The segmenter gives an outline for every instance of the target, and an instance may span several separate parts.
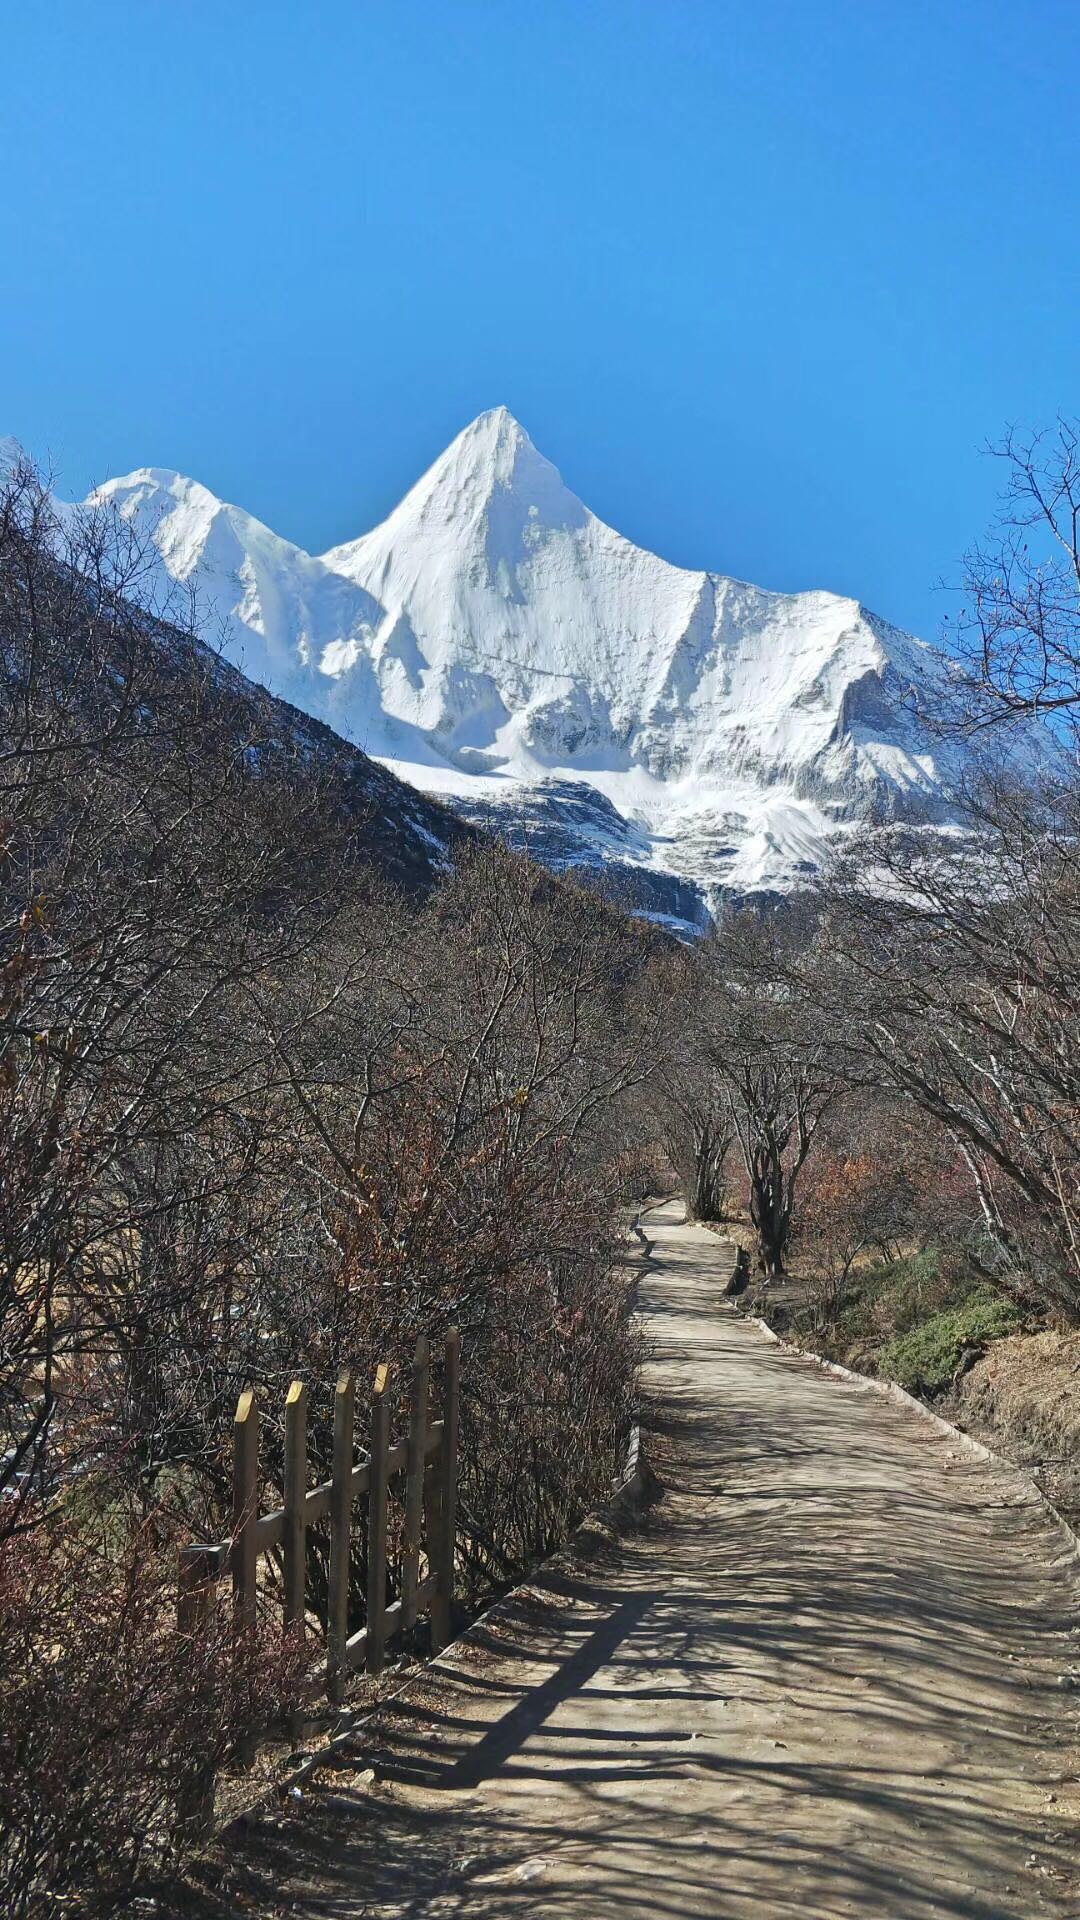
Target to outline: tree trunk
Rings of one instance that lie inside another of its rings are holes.
[[[750,1205],[751,1217],[758,1235],[760,1264],[767,1279],[781,1278],[784,1274],[784,1258],[791,1216],[784,1200],[782,1168],[768,1164],[750,1174]]]
[[[696,1139],[693,1161],[684,1184],[688,1218],[700,1222],[717,1222],[723,1220],[725,1197],[724,1167],[729,1143],[727,1136],[718,1136],[711,1130],[705,1130]]]

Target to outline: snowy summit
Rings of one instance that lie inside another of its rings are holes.
[[[543,855],[561,862],[617,861],[640,880],[639,903],[691,920],[724,891],[792,890],[817,862],[827,841],[876,804],[895,817],[945,818],[945,768],[919,715],[942,692],[943,670],[931,649],[846,598],[822,591],[776,594],[716,573],[681,569],[630,543],[585,508],[504,407],[482,415],[463,431],[379,527],[314,558],[188,478],[152,467],[100,487],[87,504],[112,504],[157,549],[163,600],[179,586],[194,592],[202,627],[249,676],[329,724],[419,787],[447,796],[473,818],[528,824]]]

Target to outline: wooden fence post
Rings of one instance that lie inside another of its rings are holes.
[[[433,1544],[433,1568],[436,1584],[432,1607],[432,1644],[437,1653],[452,1639],[455,1561],[460,1352],[460,1333],[452,1327],[447,1335],[445,1344],[442,1440],[438,1465],[438,1539]]]
[[[354,1417],[355,1387],[352,1373],[346,1369],[340,1375],[335,1392],[331,1491],[330,1500],[330,1543],[327,1632],[327,1691],[332,1704],[339,1705],[344,1695],[347,1677],[347,1657],[352,1486],[354,1454]]]
[[[285,1418],[283,1494],[285,1516],[283,1549],[284,1567],[284,1626],[286,1635],[299,1628],[302,1639],[305,1618],[306,1560],[307,1390],[305,1384],[295,1379],[290,1386],[286,1400]]]
[[[234,1420],[233,1440],[232,1537],[231,1559],[234,1629],[238,1651],[250,1651],[256,1629],[256,1585],[258,1498],[258,1454],[259,1416],[254,1391],[248,1389],[240,1395]]]
[[[283,1488],[284,1525],[283,1540],[283,1573],[284,1587],[283,1636],[288,1652],[295,1647],[302,1649],[306,1642],[307,1420],[307,1390],[304,1383],[294,1379],[290,1386],[285,1405]],[[303,1714],[294,1707],[289,1713],[289,1727],[294,1741],[299,1741],[303,1728]]]
[[[438,1581],[441,1562],[440,1552],[441,1530],[441,1463],[442,1447],[440,1442],[438,1451],[426,1464],[423,1496],[424,1528],[430,1597],[428,1602],[432,1647],[436,1648],[438,1623]]]
[[[208,1656],[206,1641],[211,1602],[211,1583],[207,1577],[205,1551],[200,1545],[181,1548],[179,1555],[177,1626],[179,1635],[187,1644],[186,1657],[201,1695],[205,1686],[205,1666]],[[184,1784],[177,1810],[180,1826],[189,1839],[196,1841],[205,1836],[212,1826],[214,1806],[214,1768],[201,1756],[193,1756],[190,1774]]]
[[[384,1661],[386,1592],[386,1563],[389,1425],[388,1366],[381,1362],[376,1373],[371,1418],[368,1529],[367,1610],[366,1667],[371,1675],[380,1672]]]
[[[407,1630],[415,1624],[419,1560],[423,1523],[423,1501],[428,1419],[429,1384],[429,1341],[422,1334],[417,1341],[412,1370],[405,1509],[405,1537],[402,1574],[402,1627]]]
[[[258,1472],[259,1415],[254,1390],[246,1390],[240,1395],[234,1420],[233,1443],[232,1530],[231,1561],[233,1600],[233,1640],[236,1675],[242,1686],[237,1701],[244,1712],[257,1626],[257,1531],[259,1495]],[[241,1761],[250,1762],[253,1748],[253,1729],[245,1730],[237,1744]]]

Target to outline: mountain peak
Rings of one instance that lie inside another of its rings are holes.
[[[505,405],[483,411],[463,430],[463,434],[493,436],[501,442],[507,441],[531,443],[529,436],[522,425]]]
[[[549,488],[553,482],[561,489],[563,484],[556,468],[540,454],[526,431],[504,405],[480,414],[460,432],[417,483],[401,506],[417,495],[433,496],[448,489],[451,494],[481,490],[486,494],[497,488],[513,488],[536,481],[540,476]]]
[[[383,523],[359,539],[330,550],[321,557],[328,566],[354,578],[358,566],[368,573],[382,555],[420,538],[427,544],[450,540],[459,553],[480,543],[492,564],[517,552],[526,528],[578,528],[589,519],[587,510],[565,485],[556,467],[541,455],[522,426],[504,405],[480,414],[456,436]]]
[[[140,490],[145,494],[167,495],[178,501],[191,500],[218,508],[224,504],[202,483],[171,468],[148,466],[136,469],[125,475],[114,476],[93,489],[89,499],[92,504],[121,503]]]
[[[500,406],[481,413],[455,437],[440,460],[445,460],[456,451],[480,465],[488,461],[503,471],[513,470],[519,460],[530,457],[549,465],[538,451],[526,430],[506,406]]]

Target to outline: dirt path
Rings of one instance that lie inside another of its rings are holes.
[[[257,1879],[275,1892],[263,1911],[403,1920],[611,1920],[859,1915],[904,1920],[1080,1914],[1075,1778],[1078,1701],[1067,1672],[1077,1654],[1078,1574],[1068,1540],[1019,1475],[975,1457],[914,1411],[836,1378],[772,1344],[720,1299],[726,1249],[671,1204],[649,1218],[656,1263],[642,1280],[641,1305],[655,1349],[646,1380],[653,1411],[648,1444],[666,1491],[621,1540],[599,1535],[553,1565],[446,1657],[433,1684],[298,1808],[296,1817],[258,1840]]]

